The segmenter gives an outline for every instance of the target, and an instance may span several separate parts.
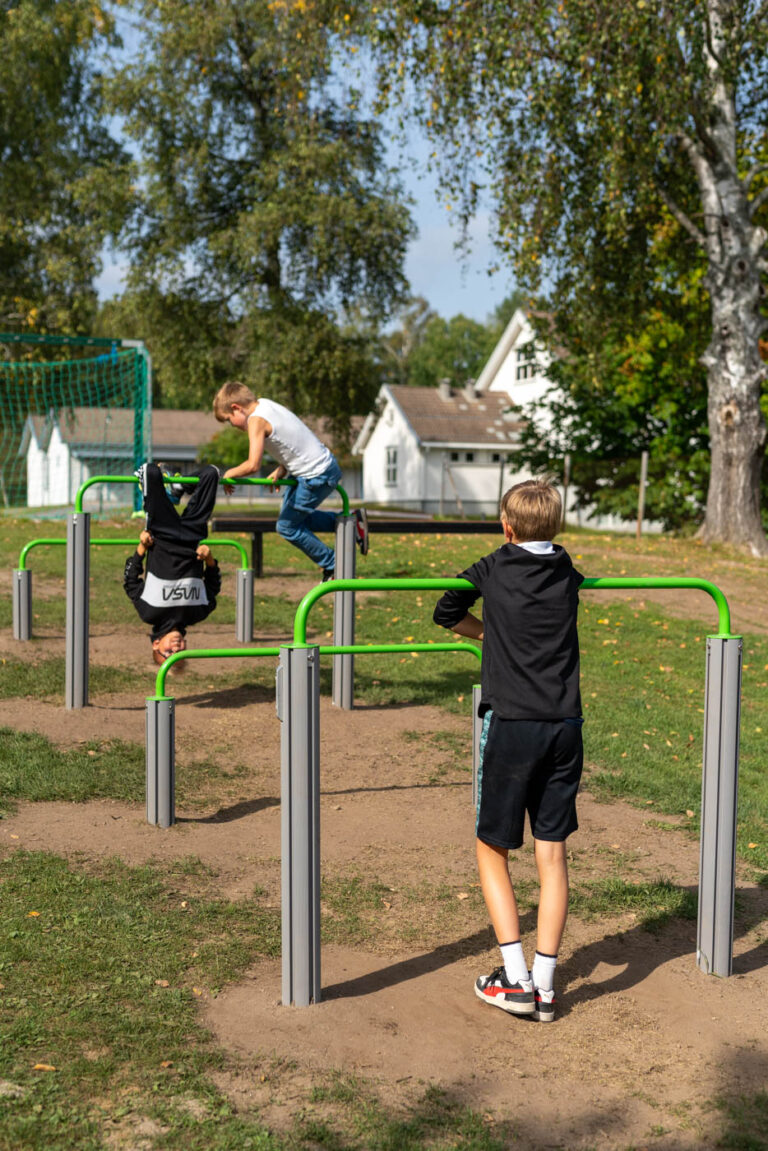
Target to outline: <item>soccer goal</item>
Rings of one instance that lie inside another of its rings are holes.
[[[25,507],[42,508],[71,505],[80,486],[94,474],[128,475],[151,454],[151,360],[141,341],[0,332],[0,501],[5,508]],[[140,492],[124,485],[100,486],[91,498],[110,509],[134,499],[137,508]]]

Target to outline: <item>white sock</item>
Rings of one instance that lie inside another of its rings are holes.
[[[557,960],[557,956],[543,954],[536,951],[531,975],[534,985],[537,989],[549,992],[553,990],[554,976]]]
[[[513,984],[519,981],[529,981],[531,977],[523,954],[522,943],[518,941],[500,944],[500,948],[505,969],[508,980]]]

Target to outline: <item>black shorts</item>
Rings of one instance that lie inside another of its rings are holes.
[[[554,721],[504,719],[490,712],[485,715],[478,782],[477,837],[486,843],[508,849],[518,848],[523,844],[525,813],[529,813],[532,835],[537,839],[561,843],[578,828],[575,802],[583,767],[582,720],[577,718]]]

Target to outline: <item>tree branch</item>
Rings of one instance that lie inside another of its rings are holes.
[[[707,243],[704,233],[699,229],[673,200],[662,186],[657,185],[658,191],[664,203],[670,212],[677,221],[702,248],[706,249]]]
[[[749,207],[750,219],[754,219],[757,213],[762,206],[768,199],[768,186],[765,186],[750,203]]]
[[[747,173],[743,181],[745,190],[748,190],[753,180],[764,171],[768,170],[768,163],[756,162]]]

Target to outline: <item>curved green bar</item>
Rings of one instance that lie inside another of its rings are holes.
[[[341,591],[388,590],[448,590],[457,589],[476,590],[470,582],[459,578],[443,579],[396,578],[392,579],[339,579],[316,585],[305,595],[298,606],[294,620],[294,643],[306,644],[307,618],[312,605],[323,595]],[[691,577],[594,577],[585,579],[581,587],[585,589],[630,588],[669,588],[702,590],[711,595],[717,605],[719,617],[719,638],[730,638],[730,614],[727,601],[721,590],[709,581]]]
[[[450,642],[415,644],[387,644],[319,646],[320,655],[351,654],[388,654],[420,652],[471,651],[479,661],[482,657],[481,649],[472,642]],[[280,648],[242,648],[240,649],[195,649],[178,652],[168,657],[159,670],[156,677],[156,693],[152,699],[161,700],[168,698],[164,693],[166,677],[171,666],[182,659],[199,658],[214,658],[272,656],[279,656]]]
[[[102,475],[92,477],[84,482],[78,490],[75,497],[74,508],[75,513],[83,513],[83,499],[85,491],[91,486],[97,483],[139,483],[138,478],[134,476],[122,476]],[[267,478],[253,477],[242,477],[235,480],[236,484],[264,485],[273,486],[296,486],[297,480],[290,478],[273,481]],[[350,509],[348,496],[345,490],[340,484],[336,489],[340,494],[342,502],[342,515],[349,515]],[[167,478],[167,482],[194,484],[198,483],[198,477],[173,476]]]
[[[211,547],[229,546],[237,549],[240,556],[241,570],[247,570],[249,566],[246,548],[240,541],[206,538],[200,542]],[[40,538],[27,543],[21,551],[19,559],[19,570],[25,570],[25,564],[28,553],[33,547],[44,545],[49,546],[66,546],[66,538]],[[130,546],[136,548],[136,538],[124,538],[98,539],[90,538],[90,544],[96,546]]]
[[[727,600],[723,592],[714,584],[706,580],[693,577],[587,577],[581,586],[585,589],[630,588],[701,590],[710,595],[716,604],[718,612],[718,638],[732,638],[730,627],[730,612]]]

